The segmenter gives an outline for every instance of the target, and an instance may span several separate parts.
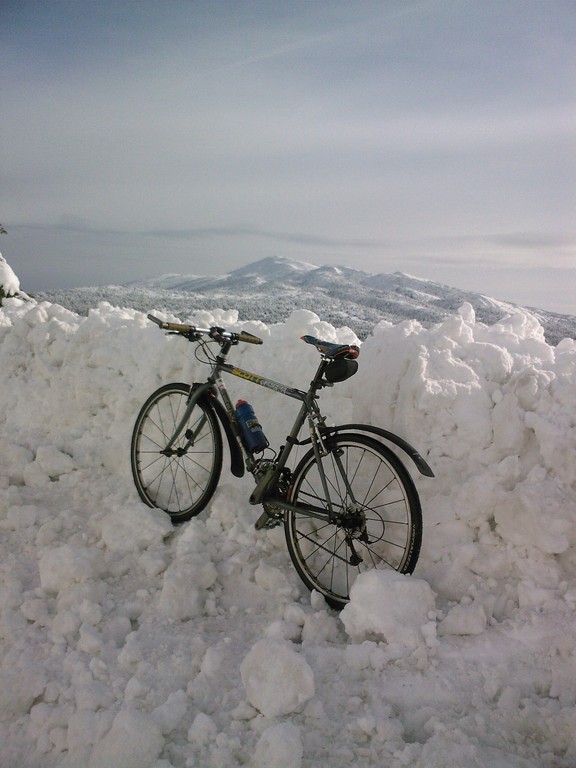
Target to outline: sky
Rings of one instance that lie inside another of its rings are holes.
[[[166,273],[219,274],[276,254],[317,264],[341,264],[374,273],[399,271],[531,306],[576,314],[576,5],[573,0],[293,0],[281,3],[261,0],[1,0],[0,11],[0,222],[8,232],[0,237],[0,249],[28,292],[71,286],[120,283]]]

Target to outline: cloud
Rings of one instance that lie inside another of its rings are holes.
[[[319,246],[340,249],[381,249],[387,246],[385,242],[365,239],[350,239],[336,238],[318,234],[310,234],[294,232],[281,232],[269,231],[253,228],[230,227],[228,228],[202,228],[178,230],[153,230],[140,232],[141,235],[171,239],[201,239],[217,237],[234,238],[243,238],[247,237],[268,240],[279,243],[313,246]]]

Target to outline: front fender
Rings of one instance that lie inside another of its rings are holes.
[[[231,471],[234,476],[241,477],[244,475],[245,469],[242,453],[231,428],[227,412],[221,402],[214,396],[210,394],[210,390],[200,394],[200,398],[206,406],[211,408],[216,414],[227,438],[230,452],[231,462]],[[204,385],[200,383],[194,383],[190,389],[195,390]]]
[[[422,475],[429,477],[434,477],[433,471],[418,451],[405,440],[391,432],[378,427],[364,424],[346,424],[326,428],[327,433],[335,433],[345,431],[358,431],[372,433],[396,445],[409,455]]]

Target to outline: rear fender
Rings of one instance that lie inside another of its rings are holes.
[[[349,431],[359,431],[374,434],[396,445],[409,455],[422,475],[429,477],[434,477],[433,471],[424,459],[415,448],[402,438],[388,431],[378,427],[364,424],[347,424],[325,428],[328,433],[337,433]]]

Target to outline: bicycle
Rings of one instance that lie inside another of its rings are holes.
[[[365,423],[328,426],[318,404],[320,390],[346,380],[357,372],[359,348],[353,345],[340,345],[307,336],[301,338],[316,347],[322,357],[307,392],[231,365],[227,360],[232,347],[240,343],[263,344],[262,339],[244,331],[232,332],[219,327],[202,328],[186,324],[163,321],[149,313],[148,318],[164,330],[195,343],[195,357],[211,367],[205,382],[165,384],[152,394],[142,406],[135,423],[131,443],[131,466],[136,487],[143,503],[165,511],[176,525],[197,516],[210,502],[220,479],[223,463],[223,434],[229,446],[231,474],[241,478],[247,469],[257,482],[249,500],[251,505],[263,505],[263,511],[255,524],[256,529],[270,528],[283,524],[288,550],[295,569],[307,588],[320,592],[330,606],[340,610],[349,600],[350,588],[359,573],[370,568],[391,568],[401,573],[412,573],[418,560],[422,536],[421,504],[414,482],[398,455],[384,441],[391,443],[409,455],[422,475],[435,476],[425,460],[407,441],[388,431]],[[267,448],[252,449],[243,433],[240,421],[221,376],[224,372],[301,402],[300,409],[284,444],[277,451]],[[294,470],[288,469],[288,460],[295,446],[303,446],[307,449]],[[309,428],[309,437],[299,438],[305,421]],[[214,343],[221,347],[217,355],[210,346]]]

